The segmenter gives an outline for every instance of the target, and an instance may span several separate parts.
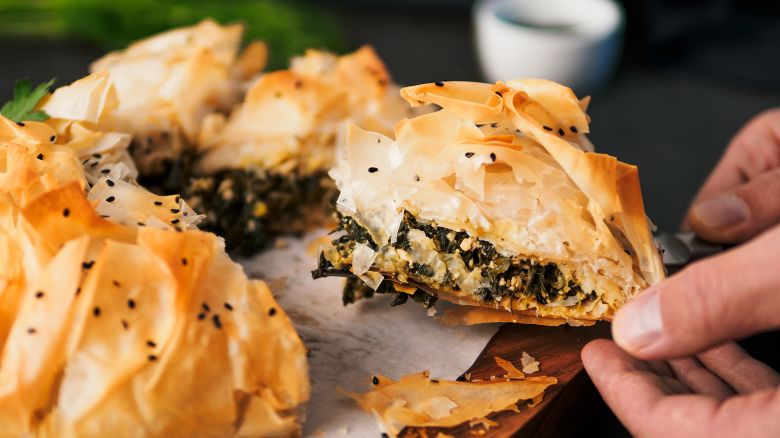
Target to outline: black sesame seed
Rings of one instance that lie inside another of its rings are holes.
[[[36,298],[39,299],[43,298],[45,294],[43,291],[37,291],[35,295]]]
[[[435,379],[431,379],[430,382],[435,384],[439,383],[439,380]]]
[[[75,294],[75,295],[79,295],[81,291],[81,287],[77,287]]]
[[[212,320],[214,325],[217,329],[221,329],[222,328],[222,324],[219,315],[215,314],[214,316],[213,314]]]
[[[572,133],[578,133],[578,128],[577,130],[576,126],[572,126],[569,128]]]
[[[268,315],[272,317],[272,316],[276,315],[277,311],[274,307],[273,307],[269,309],[268,314]]]
[[[146,226],[146,224],[142,222],[137,222],[137,225],[140,226]]]
[[[101,154],[97,153],[93,153],[92,156],[97,159],[101,158]]]
[[[442,87],[444,86],[444,82],[440,81],[435,82],[435,84],[437,87]]]
[[[115,184],[112,180],[108,179],[107,178],[106,182],[109,187],[111,187],[115,186]]]
[[[54,135],[50,137],[50,142],[54,143],[56,140],[56,135]]]
[[[557,131],[560,136],[564,136],[565,135],[565,131],[561,128],[559,128],[558,131]]]
[[[493,128],[494,128],[498,127],[498,123],[492,123],[489,125]]]
[[[93,314],[95,317],[99,317],[101,313],[101,309],[97,306],[93,308]]]
[[[204,320],[206,316],[206,314],[202,312],[200,313],[199,313],[197,317],[199,321],[200,320]]]
[[[164,204],[160,201],[154,201],[154,205],[158,206],[162,206]]]
[[[64,217],[68,217],[70,214],[70,210],[67,208],[66,207],[63,211],[63,215]]]
[[[96,162],[90,163],[90,167],[95,167],[99,164],[96,160]]]
[[[497,158],[496,154],[494,153],[490,153],[490,157],[492,162],[495,162]]]
[[[95,262],[94,260],[91,261],[82,263],[82,268],[87,270],[90,269],[91,269]]]
[[[186,266],[188,264],[188,260],[186,258],[182,258],[181,261],[182,265]]]
[[[176,226],[175,228],[174,226],[175,231],[179,233],[183,232],[183,231],[180,227]]]
[[[41,153],[40,152],[37,156],[38,161],[39,160],[43,160],[44,159],[44,155]]]
[[[121,320],[121,324],[123,328],[123,329],[127,330],[129,327],[129,325],[127,321],[123,319]]]
[[[101,215],[101,218],[110,218],[110,215]]]
[[[153,355],[148,355],[148,360],[151,362],[153,362],[157,360],[157,356]]]
[[[543,129],[547,131],[553,131],[553,129],[551,127],[547,126],[543,126]]]
[[[369,167],[368,170],[369,173],[374,173],[378,171],[379,169],[375,167]]]
[[[204,302],[203,304],[202,302],[202,307],[205,312],[209,312],[211,310],[209,305],[208,304]]]
[[[146,343],[146,345],[152,348],[154,348],[156,347],[156,343],[155,342],[151,340],[147,340]]]
[[[128,308],[133,309],[136,307],[136,304],[134,300],[133,299],[129,299],[128,298],[127,303]]]
[[[181,211],[178,209],[171,209],[170,212],[172,213],[177,214]]]
[[[35,328],[31,327],[27,329],[27,333],[30,334],[34,334],[38,331]]]
[[[23,127],[26,125],[22,122],[16,122],[17,125],[21,127]]]
[[[180,220],[178,218],[174,218],[176,219],[170,220],[171,224],[178,224]]]
[[[180,201],[180,197],[178,194],[175,198],[175,202],[178,204]]]
[[[473,152],[466,152],[465,155],[466,158],[470,158],[474,156],[476,154]]]
[[[103,174],[108,174],[110,173],[110,169],[105,168],[107,169],[103,169],[99,172]]]
[[[375,376],[372,377],[372,382],[374,385],[378,385],[379,383],[379,379]]]
[[[112,284],[116,287],[121,287],[121,286],[120,282],[116,280],[112,280]]]
[[[114,196],[110,196],[106,198],[105,201],[110,203],[113,202],[116,198]]]
[[[415,176],[415,181],[419,182],[421,180],[420,176],[416,175]]]
[[[224,303],[224,307],[229,311],[231,311],[233,310],[233,306],[229,303],[225,302],[227,303]]]

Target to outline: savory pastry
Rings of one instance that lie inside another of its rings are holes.
[[[218,236],[194,229],[198,219],[178,196],[159,197],[138,186],[133,179],[134,169],[126,154],[129,135],[99,130],[117,105],[116,93],[103,73],[84,78],[46,98],[39,107],[53,117],[44,122],[0,120],[0,215],[0,364],[0,428],[5,436],[75,437],[124,436],[143,437],[196,436],[299,436],[299,411],[309,392],[305,347],[264,282],[248,280],[241,267],[229,259]]]
[[[437,82],[402,89],[402,96],[413,105],[435,103],[443,110],[403,121],[395,127],[395,139],[353,126],[349,132],[345,152],[331,173],[340,191],[337,203],[343,235],[324,247],[314,277],[340,275],[358,278],[365,286],[346,291],[345,302],[376,291],[398,293],[397,303],[411,296],[430,306],[437,297],[460,304],[487,308],[485,320],[490,320],[496,309],[525,316],[524,322],[547,322],[606,319],[638,292],[664,278],[663,266],[644,213],[637,168],[617,161],[614,157],[595,153],[585,136],[588,132],[587,100],[579,101],[570,89],[547,80],[527,79],[501,83]]]
[[[346,395],[356,401],[364,412],[371,412],[379,423],[384,433],[392,437],[398,436],[405,427],[452,427],[468,421],[473,426],[481,423],[487,428],[499,424],[488,419],[486,415],[506,410],[518,410],[518,402],[526,401],[529,406],[538,404],[542,399],[547,388],[557,383],[557,379],[552,377],[525,377],[522,373],[516,374],[509,373],[505,376],[487,381],[450,381],[438,379],[431,379],[428,371],[402,376],[397,382],[381,375],[372,376],[373,390],[363,394],[341,391]],[[484,434],[484,429],[471,429],[471,434],[477,435]],[[505,361],[513,368],[511,362]]]
[[[118,96],[118,106],[106,124],[114,130],[131,134],[133,156],[144,177],[166,175],[182,152],[189,150],[197,137],[203,118],[213,111],[228,109],[239,100],[245,88],[265,66],[266,48],[262,42],[252,42],[239,54],[243,33],[243,24],[220,25],[209,18],[193,26],[178,28],[138,41],[124,50],[110,53],[96,61],[89,67],[92,73],[108,71]]]
[[[355,52],[339,57],[322,51],[310,50],[303,56],[293,59],[290,69],[265,74],[249,89],[243,102],[227,117],[217,112],[205,118],[198,140],[197,156],[192,166],[192,180],[182,184],[183,194],[196,210],[206,215],[204,227],[226,238],[229,248],[246,255],[272,242],[271,237],[282,234],[298,234],[329,219],[336,190],[326,171],[334,165],[336,146],[343,142],[342,128],[350,121],[366,128],[389,134],[397,121],[409,114],[409,108],[398,95],[398,88],[392,84],[383,64],[371,48],[363,47]]]
[[[290,68],[256,77],[266,64],[266,46],[255,41],[238,54],[243,28],[238,24],[223,26],[208,19],[195,26],[173,30],[138,42],[120,52],[109,54],[92,64],[92,72],[108,71],[117,90],[120,105],[104,126],[132,134],[131,149],[140,173],[140,181],[156,193],[181,193],[196,210],[206,215],[202,227],[224,237],[230,250],[246,256],[272,243],[273,236],[300,233],[329,219],[335,188],[326,171],[334,164],[334,147],[344,138],[339,133],[348,120],[389,135],[395,123],[412,111],[398,95],[398,87],[392,84],[384,65],[369,46],[341,57],[314,49],[292,60]]]

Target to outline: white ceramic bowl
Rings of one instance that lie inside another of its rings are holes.
[[[612,0],[478,0],[473,11],[477,52],[484,76],[490,81],[507,80],[529,77],[550,79],[573,88],[578,95],[588,94],[603,87],[614,71],[622,45],[624,15],[622,8]]]

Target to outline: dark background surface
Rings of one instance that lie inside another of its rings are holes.
[[[626,43],[621,63],[612,84],[594,97],[589,112],[592,117],[591,139],[598,150],[639,166],[647,213],[661,229],[675,229],[698,188],[736,131],[756,113],[780,105],[780,7],[777,2],[710,0],[627,0]],[[366,43],[374,45],[398,83],[408,84],[444,80],[482,80],[471,38],[470,0],[384,1],[352,0],[331,3],[332,11],[341,20],[347,50]],[[0,101],[9,98],[14,79],[27,76],[39,83],[56,76],[60,85],[86,74],[88,64],[103,52],[84,43],[47,40],[4,40],[0,45]],[[586,429],[608,435],[627,435],[603,405],[591,407],[595,413]],[[778,368],[777,335],[772,334],[747,341],[750,351]]]

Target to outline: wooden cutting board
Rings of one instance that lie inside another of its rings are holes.
[[[590,340],[609,337],[609,324],[601,322],[591,327],[571,327],[567,325],[556,327],[549,327],[515,324],[506,324],[501,327],[466,373],[471,373],[471,378],[487,380],[492,376],[499,376],[506,373],[495,364],[495,356],[512,361],[518,368],[522,368],[520,360],[523,350],[540,362],[540,372],[532,374],[556,377],[559,383],[547,389],[543,402],[531,409],[520,402],[520,412],[506,411],[488,416],[492,420],[498,422],[498,426],[494,427],[482,434],[480,425],[472,428],[465,424],[451,428],[406,428],[400,436],[407,438],[422,437],[436,438],[438,432],[461,438],[549,437],[571,435],[589,413],[587,406],[595,401],[597,396],[584,371],[580,357],[581,350]]]

